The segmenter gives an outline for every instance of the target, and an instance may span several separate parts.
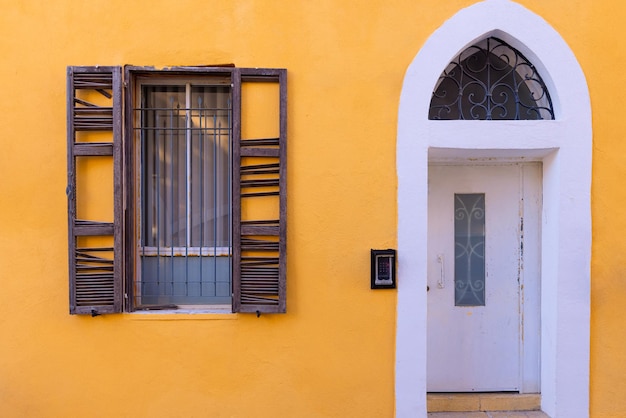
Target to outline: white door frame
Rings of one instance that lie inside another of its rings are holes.
[[[589,341],[590,296],[591,219],[590,202],[592,137],[590,100],[585,77],[574,55],[562,38],[547,22],[524,7],[507,0],[485,0],[460,11],[433,33],[416,56],[406,72],[400,100],[397,143],[398,205],[398,284],[395,387],[397,417],[426,417],[426,345],[427,323],[426,274],[427,234],[427,177],[429,160],[450,160],[467,161],[478,158],[543,161],[541,324],[541,408],[553,418],[572,418],[589,416]],[[452,58],[472,43],[488,35],[497,36],[517,49],[536,66],[552,96],[556,121],[428,121],[428,108],[433,89],[440,74]]]

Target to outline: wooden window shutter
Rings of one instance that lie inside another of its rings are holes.
[[[285,69],[267,69],[235,68],[233,75],[233,264],[233,312],[286,313],[286,279],[287,183],[287,74]],[[247,103],[249,86],[256,98],[259,94],[253,90],[259,82],[270,89],[260,88],[261,95],[265,95],[254,109],[245,108],[257,118],[265,107],[265,102],[276,105],[276,120],[271,121],[274,133],[269,137],[255,137],[254,130],[245,125],[251,117],[242,111],[242,102]],[[267,205],[272,206],[269,212],[274,214],[270,219],[259,217],[257,213],[267,213]],[[250,137],[242,137],[242,132],[249,133]]]
[[[67,67],[67,131],[68,183],[66,192],[68,199],[69,266],[70,314],[98,314],[121,312],[122,306],[122,182],[122,78],[121,67]],[[77,205],[82,214],[89,201],[106,193],[108,189],[101,189],[97,175],[93,179],[93,168],[107,170],[112,167],[111,175],[113,187],[111,207],[113,212],[104,220],[81,219],[77,213]]]

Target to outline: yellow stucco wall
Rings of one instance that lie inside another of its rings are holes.
[[[429,35],[448,18],[473,0],[280,1],[276,0],[200,1],[70,1],[0,0],[0,78],[3,82],[0,112],[0,417],[114,416],[309,417],[391,417],[394,413],[395,291],[369,290],[369,249],[396,247],[396,189],[395,146],[398,103],[404,71]],[[188,65],[219,63],[289,69],[289,220],[288,313],[284,315],[219,315],[177,316],[122,314],[93,318],[68,315],[66,196],[65,75],[67,65]],[[572,47],[587,77],[592,101],[594,138],[591,366],[591,417],[626,417],[625,317],[626,218],[623,214],[626,143],[620,86],[626,85],[626,28],[626,4],[616,0],[524,0],[520,3],[546,19]]]

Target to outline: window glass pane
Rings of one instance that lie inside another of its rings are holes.
[[[145,86],[143,95],[141,143],[142,149],[142,237],[143,245],[167,247],[184,245],[185,221],[185,147],[185,86]]]
[[[202,86],[191,89],[191,170],[191,245],[198,246],[214,245],[220,247],[229,246],[230,181],[230,94],[228,87]]]
[[[454,226],[455,258],[455,306],[485,306],[485,194],[454,194],[454,201],[455,219]]]

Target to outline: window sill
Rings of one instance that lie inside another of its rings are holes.
[[[232,320],[238,318],[238,314],[231,311],[230,308],[226,309],[214,308],[207,308],[205,309],[184,309],[135,311],[126,315],[131,320],[149,320],[167,321],[190,320]]]

